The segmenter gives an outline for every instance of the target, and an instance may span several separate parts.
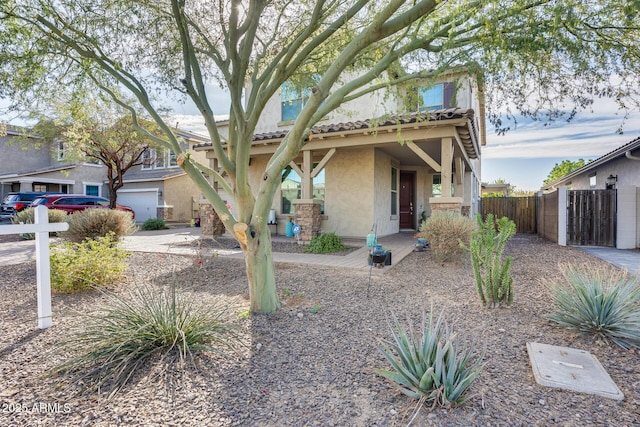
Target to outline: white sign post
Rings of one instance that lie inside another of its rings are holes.
[[[34,224],[16,224],[0,226],[0,235],[30,233],[35,233],[36,255],[37,283],[38,328],[45,329],[51,326],[52,322],[51,295],[49,244],[49,232],[68,230],[69,226],[68,223],[48,223],[48,209],[44,206],[37,206],[34,210]]]

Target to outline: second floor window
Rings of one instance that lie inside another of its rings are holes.
[[[166,149],[157,149],[148,148],[143,152],[142,159],[142,163],[141,170],[162,169],[167,167],[174,168],[178,167],[176,154],[172,150]]]
[[[419,99],[420,105],[418,106],[420,111],[431,111],[449,108],[456,106],[454,96],[455,87],[453,83],[445,83],[437,84],[428,88],[423,88],[419,89],[420,98]]]
[[[294,87],[290,82],[285,82],[281,87],[281,121],[290,121],[295,120],[302,110],[309,98],[311,93],[311,89],[305,89],[301,90]]]
[[[61,141],[57,143],[57,159],[58,161],[62,161],[64,160],[65,152],[64,143]]]

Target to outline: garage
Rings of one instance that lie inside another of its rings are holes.
[[[129,190],[119,190],[118,192],[117,203],[131,207],[135,211],[136,222],[143,222],[148,219],[157,217],[158,189],[131,189]]]

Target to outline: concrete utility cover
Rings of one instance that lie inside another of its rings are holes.
[[[597,395],[617,400],[623,400],[624,395],[612,380],[595,356],[583,350],[537,343],[527,343],[527,348],[536,380],[541,385],[560,388]]]

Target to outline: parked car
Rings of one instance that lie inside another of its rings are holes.
[[[109,200],[103,197],[78,194],[68,194],[56,195],[48,194],[37,197],[30,205],[32,207],[43,205],[50,209],[57,209],[62,210],[70,214],[89,208],[94,208],[109,209]],[[116,209],[129,212],[135,220],[135,215],[133,209],[127,206],[117,204]]]
[[[0,218],[5,219],[10,219],[17,213],[27,208],[37,197],[48,194],[53,195],[63,193],[43,192],[10,192],[4,198],[0,207]]]

